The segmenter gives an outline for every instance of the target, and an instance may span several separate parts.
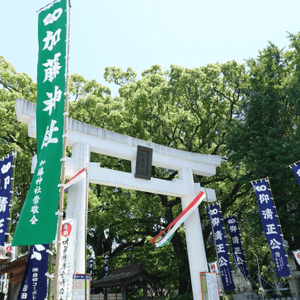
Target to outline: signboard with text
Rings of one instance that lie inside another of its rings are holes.
[[[73,285],[73,290],[74,300],[90,300],[90,296],[91,278],[90,274],[86,274],[86,280],[85,278],[85,274],[76,274],[74,278]],[[87,295],[85,299],[85,294]]]
[[[202,294],[202,299],[205,300],[219,300],[220,298],[219,293],[219,289],[217,275],[216,273],[201,272],[200,274],[200,278]]]

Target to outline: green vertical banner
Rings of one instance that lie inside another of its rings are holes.
[[[27,245],[46,244],[50,243],[55,239],[57,227],[57,217],[59,194],[59,187],[61,171],[61,163],[63,142],[64,120],[65,67],[66,49],[66,38],[67,10],[66,0],[58,0],[43,8],[39,13],[38,29],[39,49],[39,53],[37,71],[37,109],[36,113],[37,135],[37,163],[29,191],[22,209],[14,236],[12,246]]]

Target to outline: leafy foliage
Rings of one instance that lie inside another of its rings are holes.
[[[14,107],[16,98],[20,97],[25,98],[29,101],[35,102],[36,96],[36,85],[28,75],[24,73],[18,73],[13,66],[13,65],[6,61],[3,56],[0,56],[0,120],[1,124],[0,139],[0,157],[10,154],[16,149],[17,150],[16,171],[14,184],[15,192],[15,197],[12,198],[13,230],[18,218],[18,214],[20,211],[25,200],[31,181],[30,169],[32,156],[36,151],[36,141],[28,137],[27,125],[21,123],[17,121]]]
[[[300,235],[299,223],[295,209],[289,211],[289,207],[299,207],[299,201],[297,196],[299,192],[294,174],[287,166],[299,160],[298,149],[300,141],[300,134],[299,125],[300,119],[299,110],[300,100],[297,92],[299,83],[299,74],[295,71],[295,63],[299,56],[295,50],[295,42],[291,44],[291,50],[285,52],[271,43],[259,55],[256,59],[249,59],[247,63],[249,70],[248,81],[244,91],[244,98],[239,117],[239,122],[234,126],[230,128],[230,135],[228,141],[228,147],[234,152],[230,160],[236,164],[243,161],[249,172],[240,178],[245,182],[251,180],[269,177],[273,194],[281,221],[285,237],[293,248],[300,247],[299,239],[292,238]],[[292,36],[292,40],[297,37]]]

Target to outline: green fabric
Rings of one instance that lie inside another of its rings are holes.
[[[56,2],[39,13],[38,33],[39,41],[39,51],[37,81],[38,86],[36,119],[37,121],[37,163],[34,175],[24,204],[19,219],[14,236],[12,246],[25,245],[46,244],[50,243],[55,239],[57,227],[57,220],[58,216],[55,214],[58,210],[59,192],[58,186],[60,182],[64,119],[63,115],[64,109],[65,75],[66,35],[66,25],[67,21],[66,10],[66,0]],[[48,132],[48,138],[45,136]]]
[[[162,247],[170,243],[175,233],[175,231],[166,242],[161,245],[161,247]]]

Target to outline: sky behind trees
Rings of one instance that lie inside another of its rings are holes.
[[[300,2],[296,0],[288,0],[284,2],[278,0],[228,1],[215,0],[211,1],[188,0],[184,1],[174,0],[137,0],[123,1],[119,0],[109,1],[88,0],[84,1],[71,0],[72,9],[71,24],[71,51],[70,72],[82,74],[87,80],[95,79],[104,85],[103,73],[106,66],[115,66],[124,69],[131,67],[139,74],[144,70],[155,64],[161,65],[163,69],[169,68],[170,64],[174,64],[189,68],[203,66],[209,63],[224,62],[234,59],[239,63],[251,57],[257,57],[258,51],[266,47],[268,41],[272,41],[281,48],[288,45],[287,31],[297,34],[299,27],[298,13],[300,8]],[[0,53],[15,66],[18,72],[24,72],[28,74],[36,81],[36,67],[38,55],[37,34],[38,15],[36,11],[51,1],[45,0],[35,0],[27,1],[18,0],[1,2],[0,23],[1,44]]]

